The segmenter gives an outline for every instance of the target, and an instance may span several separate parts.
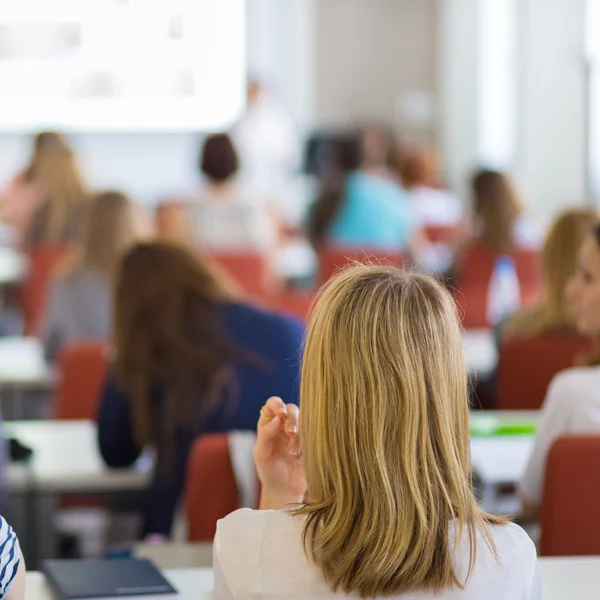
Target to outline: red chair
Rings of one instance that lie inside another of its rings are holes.
[[[456,234],[457,228],[456,226],[440,225],[436,226],[431,225],[423,227],[423,231],[425,236],[430,243],[450,243],[454,238]]]
[[[263,254],[257,253],[209,253],[209,258],[219,265],[233,277],[242,287],[246,293],[260,297],[267,293],[272,286],[271,276],[271,272],[267,258]]]
[[[185,496],[185,501],[188,526],[188,533],[190,541],[212,541],[215,535],[217,521],[239,508],[239,493],[230,457],[228,439],[226,434],[203,435],[193,445],[188,462]]]
[[[356,261],[362,263],[367,262],[371,262],[375,264],[384,264],[393,265],[401,268],[405,266],[405,260],[403,252],[388,252],[380,250],[349,248],[345,248],[330,246],[319,251],[319,268],[318,277],[319,285],[323,285],[337,272],[342,269],[351,265]]]
[[[459,307],[459,311],[465,328],[484,328],[489,326],[487,319],[487,299],[488,289],[497,257],[493,251],[483,244],[476,243],[466,250],[460,270],[457,274],[459,284],[455,292],[455,299]],[[523,307],[530,304],[538,297],[541,285],[541,270],[537,251],[517,250],[509,254],[515,262],[516,272],[520,283],[521,299]]]
[[[516,337],[507,339],[502,345],[500,351],[498,374],[498,393],[497,408],[503,410],[520,409],[535,410],[541,407],[550,381],[558,372],[573,366],[576,356],[592,350],[593,344],[587,339],[574,335],[546,335],[530,337]]]
[[[294,290],[282,290],[266,296],[264,299],[265,304],[273,310],[291,315],[303,320],[307,320],[310,314],[314,300],[315,295],[313,292]]]
[[[543,503],[541,511],[541,537],[540,556],[577,556],[600,555],[600,436],[568,436],[559,438],[552,446],[547,459]]]
[[[59,362],[60,376],[56,395],[55,418],[60,419],[94,419],[96,415],[103,384],[108,370],[108,348],[105,342],[84,342],[75,344],[69,344],[61,351]]]
[[[47,293],[52,275],[58,264],[72,251],[68,247],[56,245],[39,246],[31,252],[29,259],[29,269],[22,288],[22,304],[24,320],[24,335],[34,335],[38,332],[45,307]]]

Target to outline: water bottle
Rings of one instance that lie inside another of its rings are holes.
[[[517,312],[520,306],[520,286],[513,259],[508,256],[501,256],[496,260],[493,272],[488,289],[487,308],[487,319],[490,326],[495,327],[505,319]]]

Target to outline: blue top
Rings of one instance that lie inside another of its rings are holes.
[[[9,524],[0,516],[0,599],[6,598],[9,594],[13,586],[17,574],[21,559],[21,552],[17,536]]]
[[[357,247],[395,251],[401,251],[407,246],[412,228],[412,218],[410,205],[405,193],[400,186],[388,179],[356,171],[348,177],[343,205],[327,234],[327,241],[336,245],[346,247]]]
[[[295,319],[267,312],[245,304],[223,303],[220,308],[224,332],[237,347],[251,352],[264,360],[265,365],[234,360],[231,365],[237,381],[238,396],[232,410],[231,404],[221,405],[208,417],[201,432],[191,428],[179,431],[172,452],[172,466],[165,475],[155,472],[145,503],[145,515],[144,534],[154,533],[168,535],[184,484],[188,454],[195,439],[200,433],[225,433],[234,430],[256,430],[260,409],[270,396],[280,396],[285,402],[298,404],[301,356],[303,340],[303,325]],[[135,443],[130,402],[112,374],[108,377],[102,396],[98,419],[98,438],[101,455],[109,466],[119,468],[131,466],[140,456],[142,451]],[[157,415],[156,422],[165,400],[164,390],[157,385],[154,392]]]

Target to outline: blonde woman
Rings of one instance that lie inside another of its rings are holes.
[[[254,457],[262,485],[261,511],[239,510],[218,523],[214,552],[215,600],[237,600],[254,598],[321,599],[347,596],[455,600],[530,600],[540,598],[534,545],[519,527],[481,511],[472,493],[466,372],[462,355],[459,323],[452,298],[433,279],[383,266],[347,269],[328,284],[318,300],[309,325],[303,360],[300,401],[301,411],[272,397],[261,411]]]
[[[120,192],[105,192],[97,195],[92,201],[88,220],[81,249],[76,258],[64,265],[51,286],[43,330],[43,337],[47,356],[51,359],[56,357],[60,348],[65,342],[86,339],[105,339],[109,337],[112,325],[111,297],[114,274],[123,253],[148,232],[148,227],[130,200]]]
[[[573,334],[577,332],[575,315],[565,296],[566,284],[576,271],[578,254],[584,240],[598,220],[598,212],[590,208],[582,208],[567,211],[560,215],[550,230],[541,254],[541,261],[544,290],[543,296],[537,304],[517,314],[507,325],[506,334],[510,336],[530,336],[551,333]]]
[[[26,250],[30,251],[41,245],[70,245],[76,243],[80,237],[82,223],[85,217],[88,194],[80,174],[75,155],[68,147],[57,145],[40,150],[25,174],[26,179],[32,186],[39,199],[24,234],[23,245]]]

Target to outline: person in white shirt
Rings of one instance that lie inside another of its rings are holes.
[[[245,181],[270,193],[279,193],[281,189],[293,176],[300,166],[302,152],[302,148],[299,136],[291,117],[278,103],[263,83],[257,80],[250,80],[247,87],[247,111],[232,130],[232,136],[240,155],[241,175]]]
[[[549,387],[542,409],[538,425],[534,449],[520,485],[524,520],[536,520],[543,497],[544,479],[547,455],[554,441],[563,435],[576,434],[600,434],[600,355],[589,357],[588,366],[576,367],[564,371],[555,376]],[[596,226],[584,241],[580,251],[577,270],[566,286],[565,294],[575,314],[577,326],[580,333],[595,339],[600,339],[600,224]]]
[[[355,597],[454,600],[536,600],[541,598],[534,545],[521,528],[483,512],[476,502],[471,485],[467,383],[461,347],[460,329],[452,297],[432,278],[384,266],[361,266],[344,270],[324,288],[313,311],[306,339],[301,380],[301,409],[271,397],[261,411],[254,456],[262,488],[261,511],[242,509],[218,522],[214,548],[214,600],[240,600],[253,598],[298,600]]]

